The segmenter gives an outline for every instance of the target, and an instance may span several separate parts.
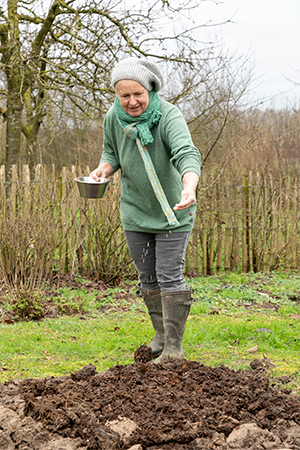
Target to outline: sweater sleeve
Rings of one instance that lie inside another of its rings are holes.
[[[112,139],[113,133],[110,124],[111,121],[109,117],[109,112],[104,119],[103,128],[103,152],[101,156],[100,163],[104,162],[109,163],[115,172],[120,168],[120,164],[118,154]]]
[[[171,153],[171,160],[174,165],[181,175],[181,177],[187,172],[191,171],[197,173],[200,178],[201,166],[201,158],[199,150],[194,145],[187,125],[183,115],[178,109],[178,108],[172,105],[168,110],[164,116],[163,125],[164,141],[169,148]]]

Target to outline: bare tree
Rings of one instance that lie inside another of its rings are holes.
[[[47,2],[40,0],[5,0],[5,5],[0,11],[0,51],[1,57],[0,70],[5,76],[5,80],[1,87],[0,98],[6,98],[6,107],[1,114],[6,123],[6,163],[8,171],[12,164],[18,163],[20,155],[21,133],[26,137],[26,151],[30,164],[36,163],[36,148],[37,136],[44,117],[54,107],[65,111],[72,103],[85,117],[102,117],[106,111],[113,95],[109,82],[109,74],[116,61],[126,55],[132,55],[152,57],[159,61],[168,61],[172,63],[172,70],[175,75],[178,69],[187,67],[191,76],[180,84],[180,98],[187,97],[194,87],[209,77],[211,57],[208,51],[213,45],[201,43],[196,30],[204,26],[193,23],[191,27],[186,26],[187,16],[200,5],[201,0],[181,2],[153,1],[142,2],[137,6],[126,7],[126,2],[106,0],[99,3],[93,0],[54,0]],[[183,17],[185,25],[178,30],[173,30],[171,24],[178,22],[178,17]]]

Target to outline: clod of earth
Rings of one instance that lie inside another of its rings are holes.
[[[264,374],[264,367],[258,364],[248,371],[236,372],[223,366],[214,368],[208,367],[198,362],[185,360],[170,360],[160,364],[153,364],[149,359],[148,349],[143,346],[136,351],[134,364],[113,366],[106,372],[98,373],[92,364],[70,375],[58,378],[28,379],[21,381],[11,381],[0,385],[0,449],[11,450],[75,450],[194,450],[225,450],[236,449],[259,450],[300,449],[300,400],[296,396],[287,394],[271,386]]]

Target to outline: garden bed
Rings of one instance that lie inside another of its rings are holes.
[[[238,372],[225,367],[208,367],[198,362],[185,360],[167,361],[163,364],[154,364],[149,360],[148,347],[142,346],[136,351],[134,364],[112,366],[108,371],[98,373],[93,365],[86,366],[70,375],[58,378],[30,379],[19,381],[10,381],[0,385],[0,448],[7,449],[53,450],[94,449],[104,450],[130,449],[134,450],[211,449],[223,450],[228,449],[300,449],[300,401],[295,392],[280,390],[271,385],[264,373],[266,366],[262,360],[254,360],[249,370]]]

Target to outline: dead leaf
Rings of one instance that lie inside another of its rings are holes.
[[[294,319],[300,319],[300,314],[292,314],[290,317]]]
[[[256,332],[265,333],[269,332],[270,333],[274,332],[270,329],[265,327],[261,328],[259,328],[253,331],[255,331]]]
[[[249,353],[253,353],[257,352],[258,348],[258,345],[255,346],[249,349],[248,350]]]

